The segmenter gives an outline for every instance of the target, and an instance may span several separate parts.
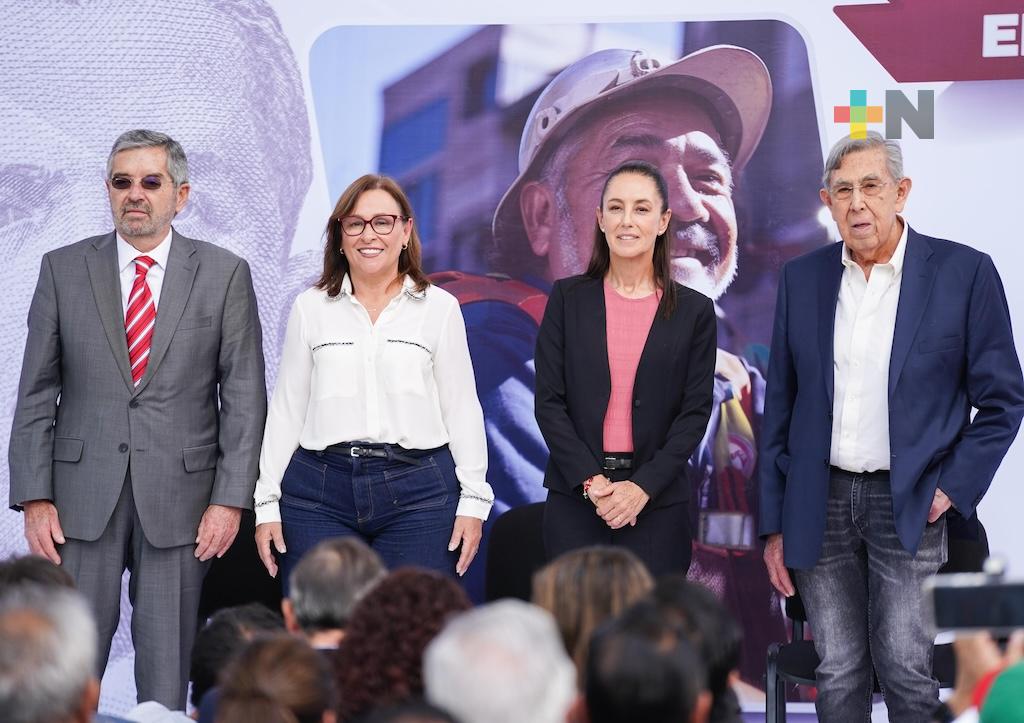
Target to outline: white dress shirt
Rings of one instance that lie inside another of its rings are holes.
[[[849,248],[844,244],[842,253],[843,273],[835,316],[834,339],[834,396],[830,461],[832,465],[853,472],[868,472],[890,469],[888,398],[889,368],[908,232],[907,223],[900,218],[904,229],[889,263],[873,265],[869,279],[865,279],[863,269],[853,260]]]
[[[126,316],[129,298],[136,274],[135,259],[141,256],[147,256],[153,259],[155,263],[147,272],[146,280],[153,298],[154,308],[158,309],[161,290],[172,241],[172,231],[168,231],[167,236],[150,252],[143,253],[124,240],[118,232],[116,236],[119,275],[121,288],[122,316]]]
[[[291,310],[275,388],[268,412],[260,459],[260,473],[255,492],[257,524],[280,520],[281,479],[297,446],[316,451],[336,443],[361,441],[396,444],[409,449],[430,449],[449,444],[461,489],[457,514],[486,519],[494,498],[486,479],[487,451],[482,411],[477,394],[464,323],[458,301],[451,294],[434,285],[419,293],[407,276],[403,291],[394,297],[374,323],[354,295],[347,275],[340,294],[332,299],[322,289],[308,289],[297,297]]]

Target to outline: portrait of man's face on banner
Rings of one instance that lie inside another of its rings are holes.
[[[291,246],[301,205],[311,181],[310,132],[299,67],[272,7],[262,0],[227,3],[115,1],[102,3],[57,3],[4,5],[5,54],[0,61],[0,116],[5,119],[0,141],[0,252],[3,256],[0,394],[8,411],[14,408],[26,330],[25,320],[44,252],[114,229],[104,183],[107,156],[117,136],[135,127],[165,132],[182,144],[189,162],[192,197],[173,223],[182,234],[223,246],[248,260],[260,306],[269,381],[276,367],[278,342],[287,314]],[[118,682],[103,687],[103,709],[128,709],[120,704],[132,700],[128,602],[125,596],[121,626],[112,646],[111,668],[124,668]],[[0,512],[0,547],[12,553],[26,550],[21,513]],[[10,412],[0,416],[0,448],[6,461],[11,420]],[[8,499],[8,466],[0,465],[0,494]]]
[[[321,135],[332,198],[346,185],[352,145],[377,149],[365,161],[378,172],[395,177],[409,193],[424,246],[425,266],[461,301],[488,432],[489,477],[498,498],[496,511],[545,498],[542,484],[546,450],[533,416],[533,344],[551,281],[583,272],[590,258],[602,183],[612,168],[627,160],[646,160],[659,168],[669,184],[673,278],[715,299],[720,313],[715,407],[708,433],[687,468],[696,541],[691,576],[714,589],[748,630],[742,673],[749,683],[760,684],[766,642],[783,635],[782,615],[763,569],[756,533],[756,443],[778,270],[784,260],[827,242],[816,203],[821,155],[806,49],[799,34],[785,23],[767,20],[640,25],[495,26],[436,29],[416,54],[417,37],[401,27],[336,27],[319,38],[310,54],[314,98]],[[380,71],[377,85],[363,73],[357,83],[316,71],[319,66],[338,68],[367,46],[404,47],[403,61]],[[377,112],[372,125],[352,119],[352,104]]]

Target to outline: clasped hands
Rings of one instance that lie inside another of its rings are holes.
[[[650,499],[649,495],[638,485],[630,480],[611,482],[604,474],[593,477],[586,496],[595,504],[597,514],[606,522],[611,529],[619,529],[627,525],[636,526],[638,516]]]

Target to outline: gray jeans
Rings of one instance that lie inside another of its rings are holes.
[[[830,480],[826,528],[821,557],[813,569],[795,571],[796,583],[805,606],[821,663],[816,674],[818,689],[816,708],[821,722],[869,721],[875,671],[892,721],[904,723],[929,720],[938,700],[938,682],[931,676],[933,637],[925,615],[922,582],[937,571],[947,558],[945,518],[926,526],[918,552],[913,557],[904,549],[896,535],[889,482],[833,469]]]

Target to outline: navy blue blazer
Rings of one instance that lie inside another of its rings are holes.
[[[986,491],[1024,416],[1024,385],[1002,284],[990,257],[968,246],[919,234],[909,228],[889,369],[888,404],[893,510],[898,537],[906,550],[916,554],[936,488],[941,487],[961,516],[969,519]],[[803,570],[814,566],[819,558],[824,534],[832,430],[834,320],[843,270],[841,241],[799,257],[783,266],[779,284],[760,444],[760,535],[783,533],[786,566]],[[979,410],[971,421],[972,406]]]
[[[634,473],[631,479],[651,497],[651,509],[688,501],[689,490],[685,474],[686,462],[705,434],[712,403],[718,328],[713,303],[707,296],[676,283],[677,306],[668,320],[659,312],[653,322],[641,356],[634,383],[632,420]],[[544,480],[545,488],[572,495],[588,477],[602,473],[603,426],[611,389],[606,330],[606,315],[603,281],[580,275],[554,283],[537,337],[535,413],[550,454]]]

